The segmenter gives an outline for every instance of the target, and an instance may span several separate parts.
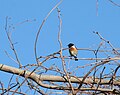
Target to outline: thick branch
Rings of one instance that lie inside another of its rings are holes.
[[[39,84],[39,81],[45,81],[60,82],[68,82],[66,76],[62,77],[62,76],[46,75],[39,75],[35,73],[33,73],[30,75],[31,72],[26,70],[23,70],[9,66],[1,64],[0,65],[0,70],[6,72],[18,75],[23,77],[30,76],[27,78],[31,79],[38,84]],[[89,83],[93,84],[97,84],[100,79],[98,78],[96,78],[94,82],[92,79],[93,78],[86,78],[84,82],[82,83],[87,84],[91,84]],[[81,82],[83,78],[77,78],[73,76],[74,77],[70,77],[70,81],[73,83],[80,83]],[[101,83],[99,84],[105,85],[109,85],[109,80],[101,79]],[[120,85],[120,80],[118,81],[119,80],[113,82],[115,83],[112,84],[116,85]]]
[[[43,84],[41,81],[45,81],[60,82],[68,82],[67,78],[66,76],[62,77],[61,76],[45,75],[39,75],[35,73],[30,74],[32,73],[31,72],[26,70],[23,70],[9,66],[1,64],[0,65],[0,70],[6,72],[18,75],[24,77],[26,77],[33,80],[35,82],[40,86],[51,89],[64,90],[71,90],[71,87],[58,86],[54,85]],[[98,79],[96,78],[94,82],[92,79],[93,78],[86,78],[83,83],[85,84],[89,83],[87,84],[97,84],[100,79]],[[104,92],[106,91],[110,93],[117,93],[117,90],[113,89],[106,89],[98,88],[97,91],[101,91]],[[70,81],[73,83],[80,83],[83,79],[84,78],[80,78],[70,77]],[[109,80],[101,79],[101,81],[99,85],[109,85]],[[82,88],[78,91],[94,91],[97,89],[95,88]],[[120,81],[116,80],[118,81],[114,81],[113,84],[113,85],[117,85],[120,86]],[[78,88],[74,88],[74,90],[78,90]]]

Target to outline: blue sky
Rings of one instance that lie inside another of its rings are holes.
[[[114,47],[119,48],[120,44],[119,45],[120,25],[120,18],[119,20],[120,14],[120,7],[118,7],[109,2],[109,0],[99,0],[98,9],[98,17],[96,14],[96,0],[62,0],[64,1],[60,4],[59,8],[61,12],[62,24],[62,32],[61,37],[64,49],[65,48],[66,48],[69,42],[73,42],[79,48],[91,48],[96,49],[101,41],[98,36],[93,33],[93,31],[98,31],[103,37],[111,42],[114,46]],[[8,20],[8,24],[12,27],[14,27],[14,29],[11,28],[12,35],[12,39],[15,44],[15,47],[17,51],[20,60],[23,65],[35,63],[34,50],[34,45],[35,37],[40,25],[47,14],[58,2],[60,0],[16,0],[1,0],[0,3],[0,55],[0,59],[1,59],[0,63],[12,66],[18,67],[16,63],[14,63],[11,59],[6,56],[5,51],[6,51],[14,58],[15,58],[13,53],[10,48],[10,47],[5,31],[5,20],[7,15],[10,19]],[[48,18],[41,30],[37,46],[37,51],[39,56],[45,56],[57,51],[60,49],[59,46],[57,35],[58,35],[59,27],[59,23],[57,9],[55,9]],[[87,53],[83,51],[79,51],[78,57],[83,58],[87,57],[88,58],[94,57],[94,55],[87,52]],[[51,64],[56,63],[57,66],[61,66],[60,60],[56,61],[51,61]],[[69,57],[69,55],[68,51],[65,51],[64,55]],[[120,4],[120,0],[113,0],[117,3]],[[44,64],[46,65],[44,66],[50,66],[49,62]],[[74,67],[71,61],[70,66]],[[85,60],[82,65],[86,64]],[[27,22],[23,22],[27,20],[30,20]],[[77,67],[78,64],[74,66]],[[88,60],[87,63],[89,63]],[[3,74],[2,71],[1,74]]]

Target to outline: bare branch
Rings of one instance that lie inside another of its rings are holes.
[[[98,1],[99,0],[96,0],[96,14],[98,17],[98,3],[99,5]]]
[[[116,6],[120,7],[120,5],[111,0],[108,0],[109,2]]]
[[[116,75],[117,72],[120,67],[120,64],[115,70],[115,71],[111,78],[109,82],[111,84],[113,84],[113,80],[115,79]]]
[[[95,93],[96,93],[96,92],[100,85],[102,77],[102,75],[105,69],[105,66],[100,74],[100,79],[97,85]]]
[[[120,55],[118,52],[110,42],[110,41],[107,40],[102,37],[99,33],[100,32],[97,32],[93,31],[93,33],[97,34],[101,40],[102,40],[109,44],[115,54]]]
[[[50,11],[44,19],[43,18],[42,24],[41,24],[37,33],[34,45],[34,51],[37,64],[38,63],[40,62],[38,62],[37,49],[37,43],[39,35],[40,32],[45,22],[51,13],[62,3],[62,0],[60,0],[60,2],[55,5]]]
[[[81,81],[79,86],[78,89],[80,89],[83,84],[84,81],[93,70],[97,67],[101,65],[103,65],[111,61],[108,59],[106,60],[105,60],[101,62],[100,62],[90,69],[90,71],[84,76],[82,81]]]
[[[60,76],[46,75],[39,75],[34,73],[30,74],[32,73],[26,70],[23,70],[9,66],[1,64],[0,65],[0,70],[6,72],[18,75],[24,77],[24,78],[27,77],[35,82],[39,85],[43,87],[44,87],[48,88],[46,87],[53,89],[56,87],[58,87],[55,89],[64,89],[64,87],[61,88],[61,85],[60,87],[58,86],[49,86],[48,84],[44,84],[40,82],[42,81],[46,81],[61,82],[68,82],[67,76],[62,77]],[[92,79],[93,78],[86,77],[86,79],[82,82],[85,84],[89,84],[89,83],[93,84],[97,84],[99,81],[100,80],[101,80],[100,84],[107,85],[109,85],[109,80],[102,79],[96,78],[94,82]],[[79,78],[79,77],[77,78],[73,76],[72,78],[72,76],[69,78],[72,83],[78,83],[78,84],[85,78]],[[120,81],[116,80],[115,82],[115,79],[113,84],[116,85],[120,85]],[[102,63],[98,63],[97,66],[103,64],[105,64],[105,62],[100,62]]]
[[[18,94],[23,95],[28,95],[22,92],[16,92],[17,93],[16,94],[20,95]],[[8,89],[7,88],[3,88],[4,91],[7,91]],[[11,92],[15,92],[14,90],[9,90],[10,93]],[[5,93],[1,93],[1,95],[5,95]],[[0,90],[2,90],[1,87]],[[9,95],[8,93],[7,95]]]
[[[54,94],[61,94],[59,93],[71,95],[82,94],[84,94],[83,93],[91,95],[92,94],[101,94],[99,93],[108,94],[120,94],[120,77],[119,73],[120,63],[120,52],[119,54],[120,49],[113,46],[113,44],[109,41],[104,38],[99,32],[94,31],[93,33],[95,33],[100,39],[100,43],[97,43],[98,45],[96,49],[90,48],[78,48],[79,51],[84,53],[85,52],[92,54],[91,58],[88,54],[87,57],[80,56],[78,59],[81,60],[75,64],[69,64],[70,60],[74,60],[75,59],[70,57],[66,55],[65,55],[68,50],[68,48],[63,48],[61,36],[62,30],[62,25],[61,12],[59,8],[58,10],[58,6],[62,3],[63,0],[59,0],[59,1],[48,13],[45,17],[40,25],[35,37],[34,45],[35,63],[26,63],[23,67],[19,59],[15,46],[14,42],[12,40],[12,32],[15,27],[13,25],[9,25],[8,19],[10,18],[6,17],[6,22],[5,29],[9,43],[10,43],[10,47],[14,54],[15,58],[12,56],[6,51],[5,52],[8,57],[12,60],[19,65],[19,68],[14,68],[16,67],[9,66],[2,64],[0,64],[0,71],[6,72],[12,74],[12,75],[8,81],[8,85],[7,89],[2,81],[0,81],[0,87],[1,95],[8,94],[21,94],[26,95],[24,92],[26,92],[31,91],[34,95],[38,93],[39,94],[45,95]],[[37,46],[40,35],[41,29],[42,31],[43,26],[49,17],[55,9],[57,9],[59,25],[58,36],[58,41],[60,48],[58,51],[50,54],[46,54],[46,56],[38,55],[37,48]],[[26,20],[19,23],[15,24],[15,26],[18,26],[24,23],[33,21],[35,20]],[[96,14],[98,17],[98,14],[99,0],[96,0]],[[116,6],[120,7],[119,4],[116,3],[111,0],[107,0],[109,2]],[[24,84],[28,89],[27,89],[23,92],[22,91],[24,87],[23,88]],[[70,61],[73,62],[75,61]],[[50,93],[45,93],[48,92]]]
[[[22,66],[22,64],[21,64],[19,59],[18,56],[18,55],[16,51],[13,43],[11,39],[10,33],[8,25],[8,17],[6,17],[6,22],[5,29],[8,39],[10,43],[11,48],[13,51],[16,58],[18,65],[19,63],[19,68],[23,67]]]
[[[44,60],[43,62],[39,62],[38,59],[37,55],[37,51],[36,46],[37,48],[37,43],[40,31],[41,31],[42,27],[47,19],[54,9],[56,9],[62,2],[62,0],[58,3],[57,3],[47,15],[44,19],[42,23],[39,28],[38,32],[37,33],[34,45],[34,51],[37,64],[40,65],[44,62],[49,59],[49,57]],[[16,92],[20,86],[22,86],[29,76],[39,67],[36,67],[30,74],[30,75],[28,75],[25,79],[15,91]],[[14,93],[13,92],[13,94],[14,94]]]
[[[60,16],[60,10],[58,8],[57,12],[58,10],[58,14],[59,22],[60,22],[59,26],[58,39],[60,46],[60,57],[62,61],[63,71],[64,71],[66,76],[67,76],[67,79],[71,88],[72,88],[72,94],[75,95],[75,92],[73,87],[69,78],[69,76],[66,70],[64,56],[63,58],[62,51],[63,48],[62,47],[62,42],[60,37],[61,35],[61,30],[62,24],[62,20]]]

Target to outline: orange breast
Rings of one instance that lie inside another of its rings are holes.
[[[71,47],[69,50],[69,51],[72,56],[76,56],[78,52],[76,48],[75,47]]]
[[[73,47],[72,48],[71,46],[70,51],[77,51],[77,49]]]

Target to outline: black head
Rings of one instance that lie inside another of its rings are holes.
[[[69,43],[68,45],[69,49],[72,45],[73,46],[75,45],[73,43]]]

